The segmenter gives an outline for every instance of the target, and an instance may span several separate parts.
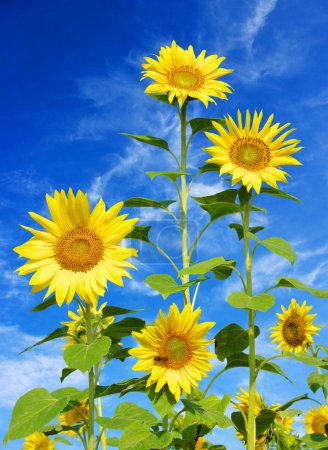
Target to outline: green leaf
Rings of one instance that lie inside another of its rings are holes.
[[[248,237],[256,241],[257,243],[262,245],[272,252],[288,260],[292,263],[293,265],[296,259],[296,254],[290,244],[285,240],[281,238],[277,237],[272,237],[262,240],[261,241],[258,237],[251,233],[248,233]]]
[[[121,345],[117,344],[113,344],[110,349],[109,353],[106,355],[106,359],[108,360],[112,360],[117,359],[123,362],[124,362],[126,358],[130,357],[129,350],[132,348],[123,348]]]
[[[243,226],[240,224],[236,223],[232,223],[228,225],[230,228],[235,229],[236,232],[239,240],[242,240],[244,237],[244,233]],[[256,226],[258,227],[252,227],[249,229],[251,233],[255,234],[256,233],[263,230],[265,228],[261,226]]]
[[[89,345],[87,344],[77,344],[67,347],[64,351],[63,357],[68,367],[71,368],[77,369],[84,373],[88,370],[94,365],[98,363],[101,359],[107,353],[111,344],[111,340],[107,336],[103,336],[97,339]]]
[[[324,386],[328,383],[328,373],[320,374],[316,372],[312,372],[307,379],[308,384],[313,393],[316,393],[318,389]]]
[[[198,173],[200,174],[210,172],[219,172],[220,170],[220,166],[218,164],[212,163],[208,163],[203,166],[199,168]]]
[[[216,354],[219,360],[222,361],[229,356],[241,352],[248,347],[249,344],[248,331],[244,329],[237,324],[231,323],[218,332],[214,338],[215,340],[215,348]],[[257,337],[260,332],[258,327],[256,325],[255,330],[255,337]]]
[[[276,409],[277,412],[281,411],[285,411],[290,408],[290,406],[296,402],[304,400],[313,400],[309,398],[307,394],[303,394],[303,395],[293,398],[277,408]]]
[[[120,133],[123,135],[138,141],[149,145],[158,147],[168,151],[169,149],[168,143],[164,140],[163,139],[151,136],[131,135],[133,134],[124,133]]]
[[[285,352],[284,355],[285,357],[290,358],[308,365],[310,365],[318,367],[326,366],[328,363],[328,359],[326,358],[321,358],[315,357],[303,352],[295,353],[296,354],[289,352]]]
[[[236,265],[236,261],[232,260],[230,260],[226,261],[230,264],[226,265],[220,265],[211,270],[211,271],[214,275],[216,279],[220,280],[224,280],[230,277],[232,273],[233,269]]]
[[[278,189],[272,188],[264,187],[262,187],[260,193],[265,193],[270,195],[295,201],[299,203],[301,203],[301,202],[298,198],[293,196]]]
[[[218,218],[223,217],[227,215],[234,214],[240,212],[240,206],[237,204],[229,202],[216,202],[218,203],[204,204],[200,204],[201,208],[208,212],[210,215],[211,221],[217,220]]]
[[[72,446],[73,444],[68,440],[60,436],[57,436],[53,438],[53,442],[55,443],[59,442],[64,444],[67,445]]]
[[[249,367],[249,355],[242,352],[240,353],[231,355],[227,357],[227,364],[224,369],[225,371],[229,370],[233,368],[242,367]],[[263,365],[261,369],[262,370],[281,375],[282,376],[289,381],[290,381],[286,374],[281,369],[278,364],[272,362],[268,362]],[[255,361],[256,368],[266,359],[262,356],[256,354]]]
[[[189,121],[192,130],[192,134],[194,135],[199,132],[209,131],[214,129],[212,122],[213,121],[217,122],[223,125],[227,124],[226,123],[225,119],[216,118],[210,119],[212,118],[194,118]]]
[[[284,276],[286,277],[281,277],[277,279],[277,284],[272,288],[278,288],[282,287],[295,288],[297,289],[306,291],[313,295],[313,296],[321,298],[328,298],[328,290],[324,290],[312,288],[308,286],[302,282],[288,276]]]
[[[32,309],[31,308],[30,312],[39,312],[44,310],[52,306],[57,304],[55,295],[54,297],[53,295],[52,297],[45,301],[44,301],[36,306]]]
[[[326,353],[328,354],[328,347],[318,344],[317,343],[317,348],[322,350]]]
[[[151,242],[150,239],[148,235],[151,228],[151,226],[135,226],[133,230],[124,238],[127,239],[131,239],[143,241],[149,243]]]
[[[126,380],[107,386],[96,386],[96,398],[116,394],[120,394],[120,398],[121,397],[130,392],[145,392],[146,388],[146,384],[149,377],[149,374],[141,378],[134,378]]]
[[[301,440],[311,449],[317,450],[318,449],[323,450],[327,450],[328,448],[328,438],[325,436],[321,434],[309,434],[302,437]]]
[[[229,189],[212,195],[203,197],[192,197],[194,200],[202,204],[208,204],[224,202],[233,203],[235,202],[237,194],[238,191],[234,189]]]
[[[63,382],[66,377],[67,377],[72,373],[76,371],[76,369],[68,368],[64,368],[63,367],[62,372],[60,379],[61,383]]]
[[[217,258],[212,258],[195,264],[186,268],[182,269],[178,272],[180,277],[187,274],[194,275],[203,275],[221,266],[231,266],[234,261],[232,260],[226,260],[222,257],[215,257]]]
[[[7,433],[4,439],[4,444],[6,444],[8,440],[14,440],[23,438],[37,431],[52,420],[59,414],[69,401],[69,397],[63,397],[58,399],[53,396],[45,389],[41,388],[37,388],[28,392],[18,399],[13,410],[10,425]]]
[[[242,292],[236,292],[228,295],[228,303],[235,308],[250,309],[262,312],[268,311],[275,303],[275,299],[273,295],[267,293],[263,293],[250,297],[246,293]]]
[[[143,309],[132,309],[134,310],[119,307],[115,306],[107,306],[103,308],[102,313],[102,317],[105,318],[111,316],[115,316],[128,314],[138,312],[143,311]]]
[[[172,413],[174,406],[177,402],[176,402],[175,398],[166,385],[157,393],[155,391],[155,383],[146,390],[147,394],[153,405],[155,409],[161,417],[163,417],[168,414]]]
[[[274,420],[276,416],[276,412],[270,409],[262,409],[256,417],[256,435],[257,437],[264,433],[274,422]]]
[[[168,206],[175,202],[175,200],[168,200],[158,201],[146,198],[140,197],[132,197],[124,202],[124,206],[127,207],[149,207],[158,208],[162,209],[167,210]]]
[[[21,352],[21,354],[31,349],[44,343],[49,341],[67,336],[68,327],[66,326],[59,328],[56,329],[43,339],[34,344],[33,345],[26,348]]]
[[[267,214],[267,209],[259,207],[252,205],[251,207],[251,211],[256,212],[261,212],[265,214]]]
[[[111,447],[115,447],[117,448],[119,444],[119,438],[115,437],[109,437],[111,438],[107,438],[107,446]]]
[[[130,402],[122,402],[117,408],[113,417],[111,418],[99,417],[95,420],[99,425],[106,428],[117,429],[125,429],[137,422],[148,427],[155,425],[159,422],[157,418],[151,413],[147,409],[142,408],[135,404]]]
[[[175,182],[176,182],[179,177],[183,175],[190,175],[190,174],[186,172],[166,171],[154,172],[156,171],[149,171],[145,173],[149,176],[149,178],[152,180],[157,177],[160,176],[166,177],[167,178]]]
[[[237,431],[242,434],[243,438],[245,441],[247,440],[245,424],[244,419],[241,413],[239,412],[232,412],[231,417],[233,424]]]
[[[244,206],[251,198],[252,194],[252,190],[248,191],[246,187],[244,186],[242,186],[238,191],[238,196],[240,203],[241,206]]]
[[[165,299],[171,294],[179,292],[186,290],[188,286],[184,285],[178,284],[172,276],[168,274],[153,274],[146,277],[145,281],[150,287],[152,289],[159,292],[163,297]]]
[[[150,431],[148,427],[138,424],[134,424],[129,427],[123,432],[119,442],[119,450],[139,450],[162,449],[168,448],[168,447],[172,441],[172,437],[171,433],[167,431],[163,431],[156,433]]]
[[[139,331],[145,327],[145,321],[139,318],[132,317],[128,317],[121,320],[122,321],[115,322],[111,324],[106,328],[104,332],[104,336],[107,336],[111,338],[113,343],[117,343],[119,341],[124,337],[131,335],[133,331]]]
[[[185,409],[192,414],[197,418],[198,423],[208,425],[215,423],[221,428],[230,427],[232,424],[230,419],[223,414],[220,410],[220,406],[221,400],[215,395],[213,394],[209,396],[196,402],[188,399],[182,399]],[[226,400],[224,400],[225,405]]]

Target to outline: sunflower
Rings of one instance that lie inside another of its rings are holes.
[[[75,406],[74,408],[68,411],[61,413],[58,417],[59,421],[62,426],[72,427],[76,424],[83,422],[88,419],[89,413],[89,409],[87,401],[83,401]],[[71,437],[77,436],[74,430],[66,430],[61,433],[66,434]],[[86,430],[86,423],[79,428],[79,432],[82,433]]]
[[[291,156],[303,147],[297,147],[300,141],[295,139],[285,139],[294,129],[290,129],[281,134],[290,124],[280,126],[279,122],[272,125],[273,113],[260,130],[260,125],[263,115],[262,111],[258,114],[255,110],[252,122],[249,110],[246,111],[246,116],[244,128],[241,113],[238,109],[238,123],[237,125],[229,114],[226,118],[226,128],[213,120],[213,125],[219,134],[204,132],[214,146],[203,149],[213,156],[205,162],[221,165],[220,174],[228,173],[232,175],[232,184],[239,182],[246,186],[249,192],[253,186],[258,194],[264,182],[277,189],[277,181],[287,182],[286,178],[288,174],[278,167],[282,165],[302,165],[299,161]]]
[[[278,403],[279,404],[273,405],[272,405],[270,409],[277,412],[277,413],[275,417],[275,421],[278,425],[279,428],[286,433],[290,433],[292,431],[294,420],[293,418],[287,415],[284,415],[284,412],[276,410],[282,405]]]
[[[55,447],[53,442],[51,442],[50,438],[43,433],[41,432],[36,432],[26,438],[23,444],[23,449],[26,450],[55,450]]]
[[[32,293],[48,288],[44,298],[55,292],[57,304],[61,306],[65,300],[68,305],[72,300],[76,291],[82,300],[96,306],[98,301],[98,295],[103,296],[107,287],[107,281],[123,286],[122,276],[131,277],[125,267],[135,268],[125,258],[138,255],[135,249],[126,248],[119,245],[123,238],[132,231],[137,219],[124,220],[128,215],[117,216],[124,203],[119,202],[106,211],[105,204],[101,198],[91,213],[87,195],[79,191],[75,197],[71,188],[66,195],[64,191],[54,193],[54,197],[47,195],[46,198],[52,221],[33,212],[29,213],[34,220],[44,227],[45,231],[41,231],[28,227],[22,226],[34,235],[31,239],[14,249],[21,257],[30,258],[27,262],[17,270],[20,276],[35,272],[30,281],[33,286]]]
[[[67,341],[63,349],[75,344],[82,343],[87,343],[86,330],[86,325],[84,315],[80,305],[76,314],[72,311],[68,311],[68,317],[73,321],[60,322],[68,327],[67,335],[68,336],[62,339]],[[97,331],[101,331],[108,327],[114,320],[113,316],[102,318],[102,312],[107,303],[106,301],[97,309],[94,307],[91,308],[91,320],[93,324]]]
[[[240,409],[246,413],[248,413],[249,405],[249,392],[244,389],[245,388],[240,388],[241,393],[236,394],[235,398],[240,402],[233,406],[237,409]],[[257,391],[255,394],[255,406],[254,410],[256,417],[260,412],[260,411],[266,407],[265,403],[263,399]],[[261,435],[257,437],[255,444],[255,450],[264,450],[266,445],[268,434],[266,432]],[[243,434],[237,431],[236,434],[237,438],[241,441],[244,441],[244,437]],[[247,446],[245,443],[245,447]]]
[[[205,347],[214,341],[203,339],[210,328],[214,326],[215,322],[198,323],[201,312],[200,307],[193,311],[188,303],[180,313],[176,304],[170,306],[167,318],[160,309],[158,318],[153,325],[149,325],[140,332],[132,332],[140,347],[133,348],[128,352],[133,356],[138,357],[139,361],[134,365],[133,369],[151,373],[147,383],[147,387],[157,382],[155,392],[159,392],[166,383],[178,402],[180,398],[182,388],[188,395],[191,391],[191,386],[197,386],[200,379],[207,376],[206,372],[210,370],[212,365],[208,360],[216,356]]]
[[[328,425],[328,407],[326,404],[325,406],[321,406],[315,409],[310,407],[309,411],[305,415],[304,424],[308,434],[316,433],[320,434],[327,435],[325,428],[326,425]]]
[[[284,314],[277,313],[278,320],[275,327],[269,327],[272,331],[270,337],[273,338],[272,343],[278,342],[277,349],[282,348],[282,353],[287,352],[307,352],[307,348],[309,343],[313,342],[312,335],[317,334],[319,327],[313,325],[313,320],[317,314],[308,314],[312,307],[306,305],[306,301],[300,306],[293,297],[287,311],[284,306],[280,306]]]
[[[228,84],[216,79],[234,71],[230,69],[221,68],[220,65],[226,59],[217,55],[205,56],[207,51],[203,50],[196,58],[192,45],[186,50],[178,46],[174,40],[170,47],[161,47],[157,59],[145,57],[147,63],[142,65],[144,69],[142,79],[149,78],[155,81],[146,88],[145,92],[151,94],[164,94],[168,93],[168,99],[171,104],[176,97],[181,108],[188,97],[201,100],[207,108],[209,101],[216,103],[213,99],[212,96],[222,99],[227,99],[226,93],[231,93],[231,89]]]

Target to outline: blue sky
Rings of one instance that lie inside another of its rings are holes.
[[[44,2],[37,0],[26,2],[12,0],[0,2],[1,86],[1,113],[0,226],[2,311],[0,372],[2,386],[0,435],[4,434],[15,399],[26,391],[38,386],[54,389],[60,386],[58,376],[64,364],[61,357],[60,345],[43,347],[18,357],[19,351],[50,332],[66,319],[67,308],[54,308],[42,314],[28,314],[29,309],[41,301],[42,295],[29,295],[28,278],[19,278],[13,271],[20,264],[11,249],[28,238],[28,234],[17,225],[31,223],[27,211],[46,213],[44,196],[56,189],[83,189],[94,203],[100,195],[108,204],[140,194],[160,200],[174,198],[169,182],[148,180],[144,170],[173,169],[165,153],[129,141],[118,133],[151,134],[167,139],[176,152],[178,145],[177,122],[171,108],[144,96],[145,82],[140,83],[140,66],[144,56],[156,53],[161,45],[169,45],[174,38],[183,48],[192,43],[197,53],[203,49],[226,56],[225,66],[236,70],[227,80],[235,89],[228,101],[206,109],[195,102],[190,109],[190,117],[202,116],[219,117],[227,113],[234,115],[237,108],[263,109],[265,116],[273,112],[279,122],[291,122],[305,148],[298,155],[304,166],[290,169],[292,177],[286,190],[302,199],[303,205],[272,198],[264,198],[259,202],[269,209],[269,216],[258,216],[253,221],[266,227],[261,236],[279,236],[291,241],[299,256],[293,269],[286,261],[260,250],[255,265],[255,289],[259,292],[273,282],[275,277],[288,274],[317,287],[324,288],[328,273],[327,250],[327,108],[328,102],[327,71],[327,6],[325,0],[310,2],[295,0],[228,0],[147,2],[143,0],[119,1],[70,1]],[[168,309],[171,299],[164,302],[144,285],[143,280],[150,272],[163,272],[170,270],[155,252],[142,247],[137,270],[124,289],[112,286],[105,300],[114,305],[144,308],[143,318],[153,321],[159,308]],[[203,320],[217,320],[216,331],[234,320],[246,327],[246,315],[230,308],[226,302],[227,294],[239,288],[236,278],[223,282],[211,281],[201,286],[198,303],[203,308]],[[304,378],[310,371],[297,363],[283,362],[282,366],[294,381],[292,385],[276,376],[265,374],[260,377],[258,388],[269,404],[309,391]],[[223,219],[211,227],[196,255],[199,260],[221,255],[241,260],[241,245],[228,227],[229,219]],[[139,216],[143,224],[154,223],[153,236],[171,252],[176,252],[176,235],[166,217],[148,209]],[[259,314],[257,320],[262,329],[257,351],[265,356],[275,354],[267,336],[280,304],[288,304],[293,293],[287,290],[278,292],[276,306],[265,315]],[[223,376],[213,388],[213,392],[235,394],[239,387],[247,385],[247,371],[240,369]],[[214,175],[199,177],[192,190],[195,195],[208,195],[228,187]],[[124,365],[120,363],[108,369],[104,383],[132,377],[132,359]],[[207,143],[201,136],[191,147],[189,167],[191,171],[204,164],[206,156],[200,149]],[[318,314],[318,322],[327,325],[327,302],[295,291],[297,300],[308,299]],[[230,430],[215,432],[212,442],[226,444],[229,450],[242,448]],[[190,203],[193,231],[203,223],[207,215]],[[78,376],[67,380],[68,385],[85,386],[84,377]],[[105,400],[108,415],[116,408],[117,398]],[[328,336],[327,331],[322,329],[320,342],[324,343]],[[10,450],[17,449],[19,445],[15,441],[6,447]],[[172,299],[181,305],[181,297],[172,295]],[[141,395],[135,398],[143,404],[147,404]],[[131,210],[131,216],[138,216],[138,210]]]

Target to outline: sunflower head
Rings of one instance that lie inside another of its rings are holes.
[[[21,257],[29,258],[27,262],[17,270],[20,275],[35,273],[31,278],[30,283],[33,287],[32,292],[38,292],[48,287],[45,298],[55,292],[57,303],[61,306],[65,300],[69,305],[76,292],[82,300],[96,306],[99,296],[103,296],[107,287],[107,281],[123,286],[122,276],[131,277],[125,267],[136,268],[125,260],[132,256],[137,256],[137,251],[119,245],[125,236],[133,230],[135,224],[138,219],[125,220],[127,215],[117,215],[123,206],[123,202],[118,203],[107,210],[102,198],[91,212],[88,196],[80,191],[75,196],[70,188],[68,193],[55,191],[53,198],[47,194],[46,198],[52,221],[33,212],[29,213],[35,221],[45,229],[41,231],[23,226],[34,235],[30,240],[14,249]]]
[[[68,327],[67,336],[62,339],[67,341],[63,349],[75,344],[83,343],[87,343],[86,328],[86,324],[83,312],[80,305],[76,313],[72,311],[68,311],[68,315],[71,320],[72,321],[60,322]],[[94,307],[91,308],[91,321],[93,326],[97,332],[100,332],[109,326],[114,320],[114,316],[103,317],[102,312],[107,303],[108,302],[104,302],[98,309]]]
[[[160,309],[158,318],[153,325],[149,325],[139,332],[132,333],[140,346],[132,349],[128,352],[139,359],[132,369],[151,373],[146,386],[156,383],[155,392],[159,392],[166,383],[178,402],[181,395],[181,389],[190,394],[191,386],[197,386],[200,379],[207,376],[207,372],[211,369],[212,365],[208,359],[216,357],[206,347],[214,341],[204,339],[207,333],[216,323],[210,322],[198,323],[201,312],[200,308],[193,311],[188,303],[181,312],[175,303],[170,308],[167,318]]]
[[[313,340],[312,336],[318,332],[319,328],[312,323],[317,314],[309,314],[313,306],[307,306],[306,301],[304,301],[300,306],[293,297],[287,311],[284,306],[281,306],[282,314],[277,313],[278,320],[275,327],[270,327],[272,331],[270,337],[273,338],[272,343],[278,343],[276,348],[282,350],[282,353],[287,352],[307,352],[308,344],[314,341]]]
[[[326,404],[325,406],[321,406],[315,409],[311,407],[305,415],[304,425],[306,429],[308,434],[316,433],[319,434],[327,435],[325,427],[328,423],[328,407]]]
[[[36,432],[26,438],[23,444],[23,449],[26,450],[55,450],[55,447],[53,441],[52,443],[50,439],[48,436],[41,432]]]
[[[278,167],[282,165],[300,165],[301,163],[291,155],[303,148],[298,146],[300,140],[285,138],[296,129],[290,129],[281,134],[282,131],[289,127],[289,123],[281,126],[277,123],[273,124],[273,113],[261,128],[260,127],[263,115],[262,111],[258,114],[255,110],[252,121],[249,110],[247,110],[244,126],[241,113],[239,110],[237,124],[229,114],[226,118],[226,127],[214,121],[212,123],[218,134],[210,132],[205,133],[208,138],[214,145],[203,149],[212,156],[206,162],[220,165],[220,174],[228,173],[232,175],[232,185],[241,182],[250,191],[253,187],[258,194],[263,181],[276,189],[278,181],[287,182],[286,178],[288,174]]]
[[[207,56],[205,49],[196,57],[192,46],[190,45],[186,51],[173,41],[171,47],[167,46],[160,48],[159,55],[154,58],[145,57],[146,63],[142,65],[144,69],[142,79],[146,78],[150,78],[155,81],[147,87],[145,92],[151,94],[168,94],[168,98],[171,104],[176,98],[181,108],[187,98],[198,99],[207,107],[209,101],[215,103],[212,97],[216,97],[220,99],[227,99],[226,93],[231,93],[231,87],[226,83],[218,79],[234,70],[219,67],[226,58],[215,55]]]
[[[89,413],[89,407],[86,400],[74,406],[71,410],[61,413],[58,417],[59,422],[63,426],[72,427],[77,424],[84,422],[88,419]],[[62,431],[63,434],[67,434],[70,437],[79,437],[73,430]],[[86,430],[86,426],[84,423],[79,430],[80,433],[82,433]]]

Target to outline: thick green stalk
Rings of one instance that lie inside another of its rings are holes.
[[[247,441],[247,450],[255,450],[256,433],[255,414],[255,403],[256,381],[255,350],[255,311],[249,309],[248,316],[248,325],[249,347],[249,401],[248,418]],[[247,235],[249,231],[250,209],[250,205],[248,202],[245,206],[243,220],[244,242],[245,263],[246,269],[246,294],[252,297],[252,275],[251,271],[252,267],[252,262],[250,257],[249,244],[249,239]]]
[[[94,370],[93,367],[89,370],[89,407],[88,430],[88,450],[94,450],[94,417],[95,389]],[[91,319],[91,311],[90,304],[86,303],[85,317],[86,321],[87,344],[89,345],[93,342],[94,338],[93,333]]]
[[[182,258],[183,268],[189,267],[188,244],[187,212],[188,194],[187,184],[186,179],[186,175],[181,175],[181,222],[182,228],[181,232],[182,234]],[[181,129],[181,171],[186,173],[187,165],[187,151],[186,132],[186,128],[187,124],[186,119],[187,103],[185,102],[181,109],[180,117]],[[190,303],[190,297],[189,288],[185,292],[185,303]],[[182,282],[185,283],[189,281],[189,275],[183,275],[182,278]]]

